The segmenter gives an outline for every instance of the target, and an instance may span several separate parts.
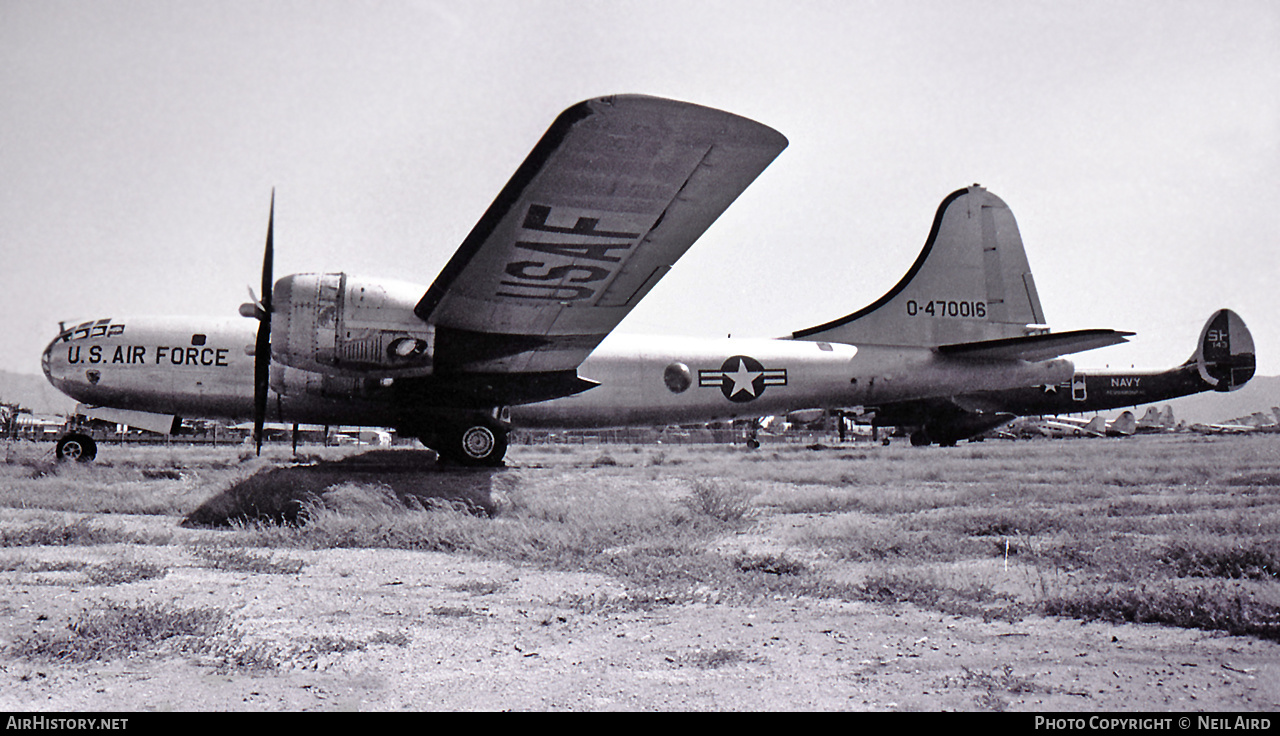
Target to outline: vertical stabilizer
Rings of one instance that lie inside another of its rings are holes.
[[[1119,415],[1115,420],[1107,423],[1107,434],[1111,436],[1129,436],[1136,433],[1138,426],[1137,420],[1131,411],[1126,410]]]
[[[933,346],[1026,336],[1045,331],[1044,317],[1014,216],[1006,204],[978,184],[952,193],[940,205],[924,248],[906,275],[894,288],[871,305],[838,320],[793,333],[794,339],[866,344]]]
[[[1162,420],[1160,410],[1154,406],[1149,406],[1143,416],[1137,420],[1136,425],[1138,429],[1147,430],[1155,429],[1161,427]]]
[[[1256,358],[1251,334],[1241,317],[1230,309],[1220,309],[1212,315],[1203,328],[1195,354],[1188,362],[1196,365],[1201,379],[1216,391],[1223,392],[1232,391],[1241,387],[1251,379],[1256,369]]]

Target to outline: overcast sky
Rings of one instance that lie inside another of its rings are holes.
[[[360,2],[0,0],[0,290],[0,369],[38,374],[40,353],[64,320],[156,313],[233,316],[258,274],[272,186],[276,189],[276,274],[335,270],[429,284],[556,115],[578,100],[611,93],[640,93],[693,101],[751,117],[782,131],[792,143],[618,329],[638,333],[776,337],[850,313],[891,289],[915,259],[943,197],[976,181],[1008,203],[1018,221],[1049,324],[1055,329],[1112,328],[1137,332],[1131,344],[1075,355],[1077,366],[1161,368],[1185,361],[1212,310],[1230,306],[1242,315],[1257,341],[1260,374],[1280,375],[1280,258],[1280,4],[1273,0],[801,2],[732,0]]]

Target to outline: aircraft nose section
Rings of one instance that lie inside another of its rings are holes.
[[[41,357],[41,366],[46,378],[52,385],[65,393],[68,386],[72,380],[71,369],[71,358],[65,347],[69,342],[70,331],[63,328],[51,341],[44,351]]]
[[[47,379],[51,384],[55,383],[52,366],[53,358],[52,358],[55,345],[59,342],[59,338],[55,337],[49,344],[44,351],[41,358],[41,364],[42,370]]]

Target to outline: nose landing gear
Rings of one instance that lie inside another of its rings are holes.
[[[60,438],[55,447],[55,454],[58,460],[70,460],[82,462],[90,462],[96,457],[97,447],[92,437],[81,433],[70,433]]]

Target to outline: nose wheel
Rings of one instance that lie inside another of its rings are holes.
[[[79,433],[72,433],[62,437],[56,444],[55,453],[58,460],[70,460],[82,462],[92,461],[96,456],[96,443],[91,436]]]

